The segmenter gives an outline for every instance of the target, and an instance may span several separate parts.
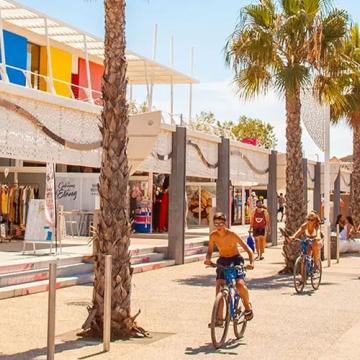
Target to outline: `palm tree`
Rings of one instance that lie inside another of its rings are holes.
[[[343,101],[333,101],[331,109],[332,119],[333,123],[338,123],[340,119],[345,119],[351,127],[353,131],[353,160],[351,206],[352,215],[356,224],[360,225],[360,68],[360,32],[358,24],[354,24],[350,29],[344,43],[344,53],[349,59],[343,68],[343,75],[335,79],[336,84],[340,86],[342,90],[341,95]]]
[[[130,243],[129,232],[129,221],[127,211],[127,198],[129,175],[127,152],[128,135],[127,128],[129,122],[128,113],[128,106],[126,98],[127,78],[126,74],[127,66],[125,54],[126,45],[125,32],[125,0],[105,0],[105,39],[104,70],[102,86],[104,105],[101,117],[102,149],[102,159],[99,185],[100,203],[100,213],[98,229],[94,240],[95,244],[95,274],[92,306],[89,310],[89,316],[82,328],[101,336],[103,329],[104,278],[104,255],[108,254],[112,255],[113,262],[112,275],[112,303],[111,328],[112,336],[127,337],[142,329],[137,328],[130,311],[131,284],[132,274],[130,263],[129,247]]]
[[[346,32],[347,16],[345,12],[330,7],[329,0],[258,0],[258,3],[246,6],[242,9],[239,22],[229,39],[225,47],[226,59],[227,64],[233,68],[235,74],[234,80],[238,87],[240,96],[247,99],[266,92],[272,87],[285,97],[286,119],[286,184],[287,208],[286,233],[292,233],[303,223],[306,213],[306,207],[303,190],[304,184],[302,169],[302,150],[300,117],[301,113],[301,104],[300,97],[301,91],[312,86],[316,76],[321,76],[321,70],[324,65],[329,63],[331,57],[337,55],[343,38]],[[286,271],[292,269],[299,250],[298,246],[291,244],[286,240],[283,247],[286,267]]]

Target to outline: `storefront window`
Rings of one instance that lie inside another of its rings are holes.
[[[212,207],[215,206],[216,192],[215,185],[209,185],[198,183],[200,184],[191,184],[186,187],[187,193],[188,208],[187,219],[187,226],[208,226]]]

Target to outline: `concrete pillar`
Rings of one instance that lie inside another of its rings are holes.
[[[314,202],[313,200],[314,206],[314,210],[318,212],[320,215],[321,205],[321,163],[319,162],[317,162],[315,166],[315,171],[314,190],[313,194],[314,198]]]
[[[308,186],[307,163],[307,159],[303,158],[302,161],[303,170],[304,186],[304,201],[306,208],[305,206],[306,212],[307,215],[308,211]]]
[[[277,245],[277,212],[278,208],[277,191],[277,151],[273,150],[269,156],[269,173],[268,177],[267,198],[267,203],[270,219],[271,232],[268,237],[267,241],[272,243],[273,247]]]
[[[341,181],[340,168],[334,184],[333,203],[334,204],[333,211],[333,226],[334,224],[335,226],[337,217],[340,213],[340,199],[341,185]]]
[[[185,186],[186,174],[186,128],[177,126],[176,131],[172,136],[172,160],[169,191],[169,196],[168,247],[168,257],[175,260],[175,265],[184,264],[185,236],[185,197],[184,195],[186,190]]]
[[[231,222],[230,215],[230,140],[226,138],[222,137],[221,142],[218,146],[218,173],[216,185],[216,208],[218,212],[222,212],[226,215],[227,219],[227,224],[229,227]]]

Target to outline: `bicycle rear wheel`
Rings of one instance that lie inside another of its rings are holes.
[[[316,263],[314,260],[314,267],[313,271],[311,275],[311,283],[314,290],[318,290],[321,283],[322,273],[322,265],[321,260],[318,260]]]
[[[245,318],[244,311],[241,306],[241,301],[240,298],[237,302],[236,316],[233,321],[234,334],[237,339],[241,339],[244,335],[246,328],[247,324],[247,320]]]
[[[230,316],[228,298],[228,294],[226,291],[222,291],[217,294],[213,307],[211,321],[211,337],[213,345],[216,349],[220,348],[225,343],[228,331],[229,324],[230,320]],[[222,322],[222,326],[220,326],[219,321]]]
[[[297,293],[301,293],[303,291],[305,284],[307,275],[306,274],[306,265],[303,257],[299,256],[296,261],[295,263],[293,275],[294,285],[295,289]]]

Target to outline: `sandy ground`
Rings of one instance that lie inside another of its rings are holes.
[[[139,308],[143,311],[139,318],[140,324],[152,333],[152,338],[112,342],[110,353],[102,353],[102,345],[98,342],[78,340],[75,335],[86,317],[86,306],[91,300],[92,286],[80,286],[58,290],[57,297],[56,332],[57,336],[56,359],[142,359],[189,359],[196,358],[222,359],[228,355],[234,358],[271,359],[360,359],[360,255],[342,257],[341,263],[324,270],[323,283],[319,291],[314,292],[308,284],[303,295],[295,294],[291,277],[275,275],[282,265],[281,248],[269,248],[264,261],[256,263],[256,270],[248,272],[251,297],[256,317],[248,324],[244,339],[234,342],[232,330],[229,331],[229,341],[226,348],[215,351],[210,344],[210,332],[207,326],[210,316],[214,295],[214,270],[205,268],[203,264],[197,263],[163,269],[135,275],[133,279],[133,295],[132,306],[134,314]],[[0,301],[0,359],[45,359],[46,353],[47,293]]]

